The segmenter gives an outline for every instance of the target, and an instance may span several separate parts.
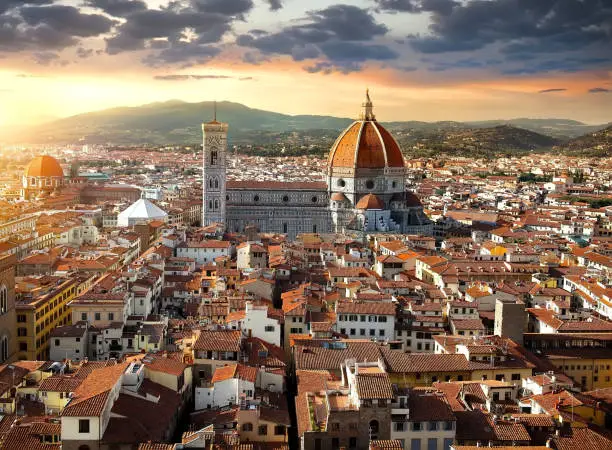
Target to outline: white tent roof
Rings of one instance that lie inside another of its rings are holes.
[[[132,220],[132,222],[142,220],[154,220],[158,219],[163,220],[167,217],[167,213],[147,199],[141,198],[131,205],[118,215],[118,226],[128,226]]]

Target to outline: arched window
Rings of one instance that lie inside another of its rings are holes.
[[[247,432],[253,431],[253,424],[247,422],[242,425],[242,431]]]
[[[213,180],[211,177],[209,180],[209,188],[213,188]]]
[[[373,440],[378,439],[379,426],[379,422],[376,420],[372,420],[369,424],[369,428],[370,438]]]
[[[213,208],[213,204],[212,200],[209,200],[209,209],[212,210]]]
[[[218,210],[219,208],[219,202],[216,198],[214,201],[214,210]]]
[[[219,187],[219,182],[218,178],[215,178],[214,181],[214,186],[217,190]]]
[[[0,314],[5,314],[8,310],[8,290],[6,286],[1,284],[0,289]]]
[[[217,164],[218,154],[218,152],[214,150],[210,152],[210,165],[213,166]]]

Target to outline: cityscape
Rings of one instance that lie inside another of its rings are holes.
[[[307,8],[289,0],[86,0],[0,0],[0,417],[0,450],[473,450],[486,447],[501,450],[612,450],[612,76],[610,55],[612,4],[606,0],[525,2],[512,0],[357,0],[344,4],[315,0]]]

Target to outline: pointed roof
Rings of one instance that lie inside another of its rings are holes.
[[[130,220],[146,220],[165,219],[168,214],[160,208],[147,199],[141,198],[135,202],[118,215],[118,226],[127,226]]]

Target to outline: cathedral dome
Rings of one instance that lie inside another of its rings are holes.
[[[374,169],[390,167],[404,167],[404,160],[399,146],[393,137],[381,124],[377,122],[373,113],[373,106],[368,93],[366,93],[366,101],[362,104],[363,111],[359,120],[352,123],[339,137],[331,148],[328,164],[330,168],[338,167],[347,168],[363,168]]]
[[[364,196],[357,202],[356,207],[357,209],[366,210],[375,209],[380,210],[384,209],[384,202],[377,196],[373,194],[368,194]]]
[[[25,172],[25,177],[64,177],[64,172],[58,161],[54,158],[47,155],[42,155],[34,158],[28,165]]]

